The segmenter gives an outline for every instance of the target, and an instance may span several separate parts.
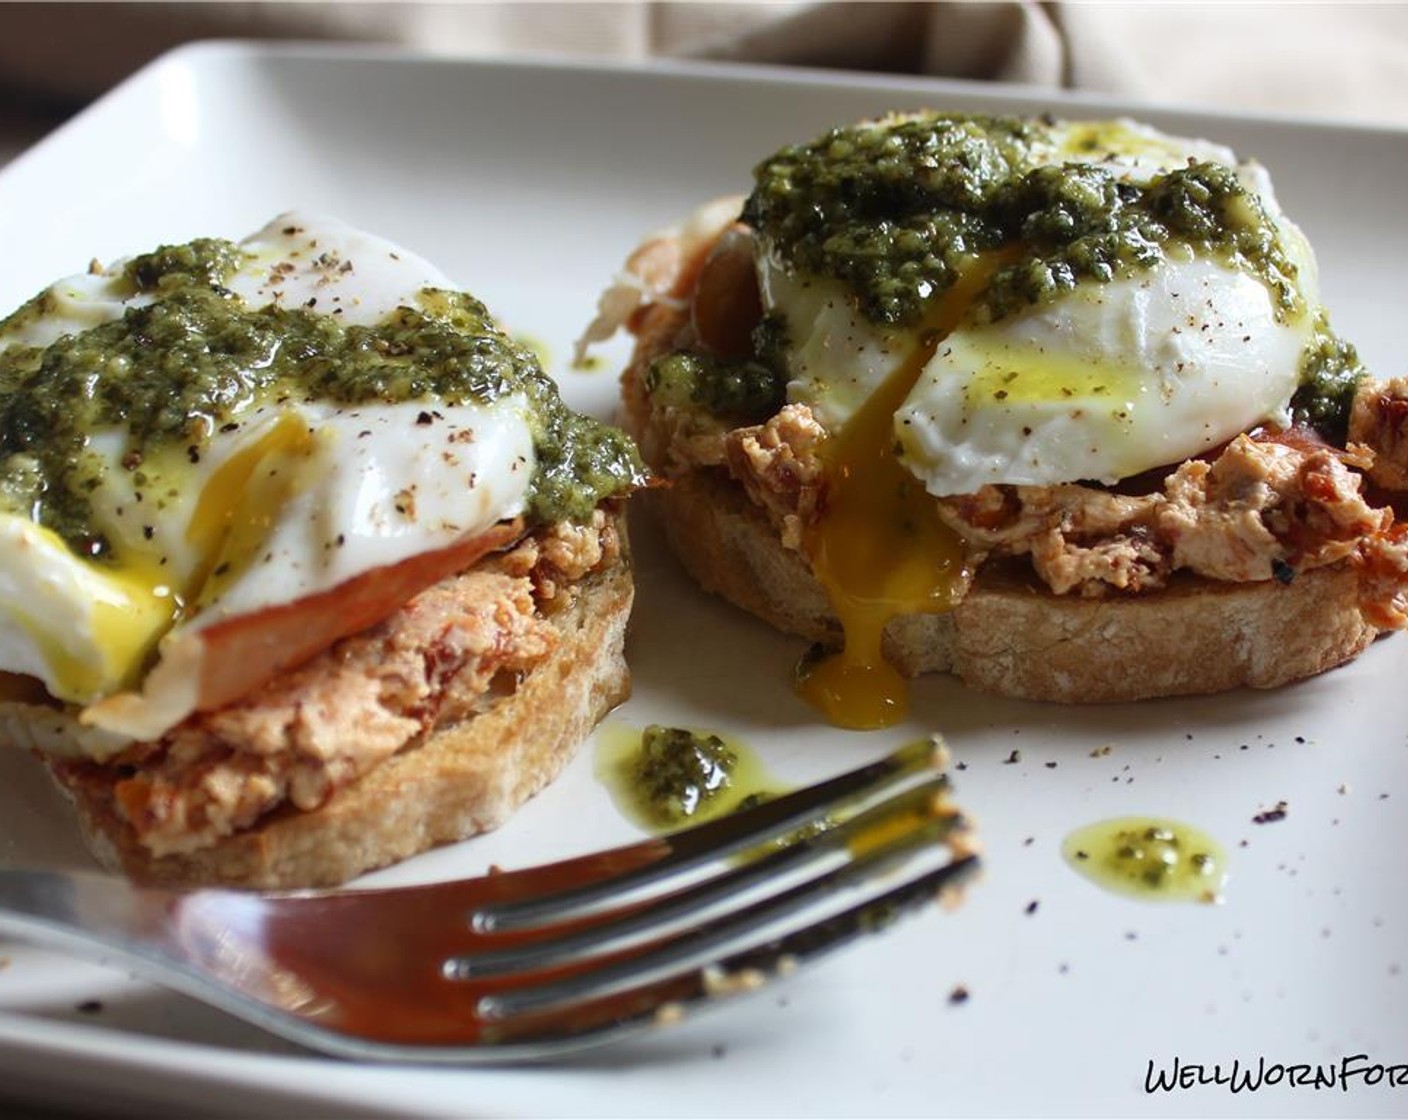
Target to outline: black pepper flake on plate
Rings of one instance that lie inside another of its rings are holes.
[[[960,984],[955,986],[951,991],[948,998],[948,1002],[952,1005],[960,1005],[966,1003],[970,998],[970,994],[969,989],[965,986]]]
[[[1027,903],[1024,909],[1024,913],[1028,915],[1036,914],[1039,906],[1039,900],[1033,899]]]
[[[1288,803],[1284,800],[1278,802],[1272,809],[1260,811],[1252,819],[1253,823],[1260,824],[1274,823],[1285,819],[1288,814]]]
[[[98,1014],[104,1010],[104,1005],[100,1000],[90,999],[81,1002],[75,1005],[75,1010],[84,1014]]]
[[[1015,764],[1021,762],[1021,755],[1019,749],[1013,749],[1009,755],[1004,761],[1004,764]]]

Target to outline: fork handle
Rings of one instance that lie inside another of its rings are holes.
[[[159,944],[169,951],[170,939],[163,930],[180,898],[172,892],[134,887],[123,879],[94,872],[22,869],[0,869],[0,932],[28,940],[37,937],[47,943],[60,942],[67,949],[91,958],[104,948],[136,953],[140,944]]]

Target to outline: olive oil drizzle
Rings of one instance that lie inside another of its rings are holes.
[[[1207,834],[1188,824],[1163,818],[1123,817],[1098,822],[1073,831],[1062,844],[1062,854],[1068,864],[1084,877],[1109,891],[1145,899],[1211,903],[1219,901],[1227,873],[1226,857],[1220,845]]]

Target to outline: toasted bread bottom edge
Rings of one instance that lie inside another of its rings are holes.
[[[1322,672],[1356,658],[1380,632],[1359,611],[1357,574],[1345,562],[1299,574],[1292,582],[1228,583],[1180,574],[1163,591],[1098,599],[1058,596],[1033,581],[985,571],[958,607],[946,613],[905,615],[892,620],[885,630],[885,656],[907,676],[946,670],[978,690],[1008,697],[1069,703],[1102,703],[1220,692],[1243,686],[1272,688]],[[782,630],[833,647],[841,643],[841,627],[803,556],[785,547],[763,512],[721,471],[696,470],[675,479],[670,489],[645,496],[662,520],[668,542],[690,575],[705,588]]]
[[[551,619],[563,638],[554,652],[490,709],[460,723],[437,729],[425,741],[388,759],[315,810],[280,809],[255,826],[194,852],[158,857],[142,846],[115,808],[112,782],[101,776],[70,785],[51,773],[75,807],[86,843],[101,864],[140,882],[177,886],[231,886],[262,889],[331,886],[436,847],[491,830],[556,777],[601,718],[630,694],[630,678],[623,651],[634,591],[629,562],[624,553],[621,562],[583,580],[573,605]]]

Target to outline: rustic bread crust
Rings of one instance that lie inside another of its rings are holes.
[[[1070,703],[1100,703],[1218,692],[1238,687],[1273,688],[1329,669],[1355,658],[1380,632],[1360,614],[1357,574],[1346,562],[1298,574],[1289,585],[1274,581],[1228,584],[1181,573],[1159,592],[1094,599],[1055,595],[1017,568],[985,567],[971,592],[949,613],[900,616],[886,626],[885,657],[907,676],[946,670],[977,689],[1010,697]],[[647,495],[660,515],[672,548],[696,582],[780,629],[832,647],[839,645],[842,632],[822,588],[801,555],[784,547],[765,515],[721,469],[684,472],[666,491]]]
[[[562,635],[557,649],[489,710],[463,722],[437,729],[423,742],[392,757],[313,811],[282,808],[255,826],[195,852],[157,857],[141,845],[114,805],[114,782],[95,767],[49,769],[76,809],[87,844],[102,865],[142,882],[187,886],[223,885],[263,889],[328,886],[441,845],[498,827],[514,810],[555,778],[599,720],[629,694],[630,678],[622,649],[634,591],[625,548],[618,564],[584,578],[572,605],[549,619]]]

